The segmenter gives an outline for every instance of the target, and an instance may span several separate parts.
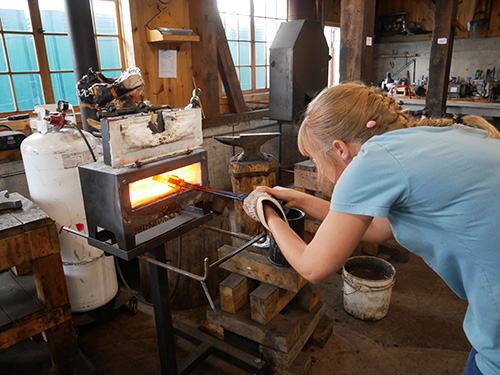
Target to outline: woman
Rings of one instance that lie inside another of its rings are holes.
[[[464,330],[473,348],[464,374],[500,375],[500,132],[479,116],[464,116],[465,125],[449,120],[429,120],[411,121],[392,99],[383,94],[378,89],[350,83],[325,89],[309,105],[298,135],[299,150],[316,164],[320,176],[333,182],[335,186],[331,203],[291,189],[260,187],[256,190],[269,193],[286,202],[288,207],[296,207],[322,222],[312,241],[308,245],[291,230],[272,208],[265,206],[266,222],[284,255],[297,272],[312,282],[319,282],[338,270],[354,250],[360,240],[379,243],[394,237],[400,244],[421,257],[451,288],[459,297],[468,300],[469,305],[464,322]]]

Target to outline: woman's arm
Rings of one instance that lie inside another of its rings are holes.
[[[337,271],[352,253],[362,238],[373,218],[369,216],[346,214],[330,210],[311,242],[307,244],[280,218],[272,208],[265,206],[265,211],[268,225],[280,249],[293,268],[305,278],[314,283],[319,282]]]
[[[362,238],[363,241],[375,243],[382,243],[386,241],[394,238],[391,226],[387,218],[373,218],[372,222],[366,231]]]

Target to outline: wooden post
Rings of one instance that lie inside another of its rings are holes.
[[[456,20],[457,8],[458,0],[437,0],[436,4],[435,19],[429,67],[429,81],[425,109],[431,111],[433,116],[439,117],[446,112],[446,103],[454,37],[454,28]]]
[[[225,33],[220,15],[217,13],[215,17],[217,40],[217,59],[219,72],[227,95],[229,107],[232,113],[239,113],[246,112],[247,110],[246,104],[242,93],[240,83],[236,73],[234,64]]]
[[[369,84],[371,81],[373,58],[374,27],[375,23],[375,0],[341,0],[341,32],[340,63],[340,82],[357,81],[361,81]]]
[[[200,36],[200,42],[191,44],[193,76],[196,84],[203,92],[200,98],[202,103],[204,113],[207,118],[218,117],[220,113],[219,108],[219,85],[217,65],[217,50],[216,17],[219,17],[217,11],[215,0],[188,0],[189,5],[190,25],[194,33]]]

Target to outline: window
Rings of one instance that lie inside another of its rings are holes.
[[[32,110],[35,105],[54,103],[63,98],[74,105],[78,105],[69,38],[67,30],[64,0],[0,0],[1,37],[0,60],[0,89],[2,93],[0,100],[0,113]],[[119,19],[117,15],[117,0],[91,0],[94,23],[94,30],[100,66],[100,70],[108,77],[118,77],[123,69],[123,53],[121,49]]]
[[[241,87],[243,92],[250,92],[267,91],[269,87],[269,49],[280,23],[287,20],[287,0],[218,0],[218,8],[225,30],[227,39]]]
[[[332,58],[329,62],[328,75],[328,86],[333,86],[339,84],[340,74],[339,68],[340,64],[340,27],[324,26],[324,32],[325,36],[329,49],[329,53]]]

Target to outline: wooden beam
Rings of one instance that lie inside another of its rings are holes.
[[[264,325],[268,323],[281,312],[281,310],[295,297],[296,292],[288,291],[266,283],[263,283],[250,294],[250,302],[251,316],[253,320]]]
[[[251,278],[257,280],[274,285],[283,289],[289,290],[297,293],[301,288],[307,284],[307,280],[305,279],[292,268],[278,267],[274,265],[269,261],[267,256],[247,251],[243,251],[222,263],[220,267],[229,271],[237,273]],[[225,245],[218,249],[219,259],[235,250],[235,246]]]
[[[247,108],[242,93],[240,83],[237,76],[234,64],[220,16],[218,11],[215,17],[215,24],[217,39],[217,59],[219,71],[228,99],[228,105],[232,113],[239,113],[246,112]]]
[[[439,117],[446,112],[446,105],[448,85],[454,38],[454,30],[457,11],[458,0],[436,0],[436,6],[435,19],[430,58],[429,67],[429,81],[425,106],[426,110],[430,110],[433,116]]]
[[[200,42],[191,44],[193,78],[197,87],[202,90],[201,101],[205,117],[212,118],[219,116],[219,83],[217,65],[217,47],[216,24],[216,17],[219,18],[215,0],[188,0],[190,20],[190,26],[194,33],[200,37]]]
[[[341,0],[341,27],[340,68],[340,82],[355,81],[362,81],[368,84],[371,82],[373,59],[373,51],[375,20],[376,0]]]
[[[233,314],[239,311],[244,305],[248,303],[250,293],[258,286],[258,282],[254,280],[238,274],[233,273],[219,284],[221,307],[222,310]]]

